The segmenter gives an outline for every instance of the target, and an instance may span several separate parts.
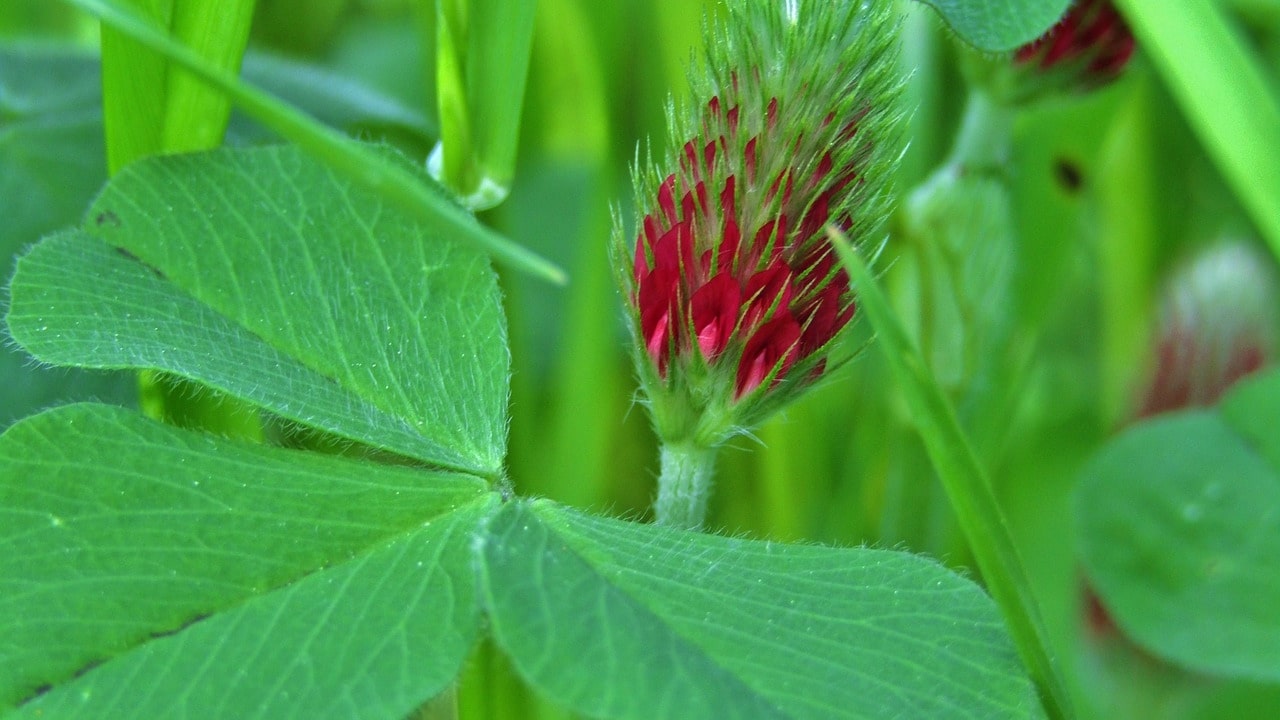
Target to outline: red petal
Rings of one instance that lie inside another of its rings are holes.
[[[780,381],[797,359],[797,351],[801,333],[800,326],[788,311],[779,315],[761,327],[748,339],[741,358],[737,374],[735,400],[760,386],[768,375],[776,369],[774,384]]]
[[[815,169],[811,183],[811,187],[817,185],[831,170],[833,166],[832,154],[828,151],[821,158],[818,165]]]
[[[1106,51],[1098,56],[1089,67],[1089,71],[1102,75],[1117,75],[1131,57],[1135,48],[1135,41],[1132,35],[1126,32],[1123,37],[1116,39]]]
[[[727,221],[736,218],[736,201],[735,197],[736,185],[735,176],[729,175],[726,179],[725,185],[720,195],[721,215]]]
[[[685,143],[683,150],[684,152],[684,157],[680,162],[681,167],[692,174],[693,178],[697,179],[702,177],[701,166],[699,163],[698,153],[693,140]]]
[[[637,303],[640,313],[641,334],[647,349],[659,370],[664,376],[671,349],[669,334],[672,316],[679,304],[679,275],[669,267],[659,266],[645,276],[640,283],[637,295]]]
[[[659,206],[666,216],[668,227],[677,223],[677,217],[674,200],[674,187],[675,177],[673,173],[667,177],[660,186],[658,192],[658,198]]]
[[[818,233],[825,225],[829,217],[829,193],[825,192],[818,196],[805,215],[801,224],[798,242],[804,242]]]
[[[754,274],[747,279],[744,296],[746,306],[743,315],[743,326],[748,332],[762,321],[765,316],[771,314],[776,317],[780,313],[786,313],[793,294],[791,281],[792,273],[789,267],[778,259],[762,271]]]
[[[1015,61],[1019,63],[1025,63],[1032,59],[1038,52],[1041,46],[1041,40],[1036,40],[1020,47],[1015,53]]]
[[[650,269],[647,257],[647,244],[643,235],[637,237],[634,256],[633,267],[634,278],[635,282],[639,283],[641,279]]]
[[[1118,635],[1119,629],[1110,613],[1093,590],[1086,585],[1083,611],[1085,618],[1085,625],[1091,636],[1097,639],[1104,639]]]
[[[716,268],[717,273],[732,273],[741,243],[741,233],[735,220],[730,218],[725,220],[721,243],[717,251]]]
[[[1040,66],[1047,68],[1056,64],[1065,58],[1073,56],[1077,50],[1075,43],[1079,15],[1077,11],[1084,6],[1080,5],[1066,15],[1060,24],[1052,30]]]
[[[645,215],[643,221],[643,233],[637,237],[634,261],[635,280],[639,282],[643,275],[652,269],[649,260],[649,255],[654,252],[654,248],[662,234],[659,224],[652,215]]]
[[[646,336],[646,348],[658,368],[660,375],[665,378],[667,366],[671,355],[671,348],[668,339],[668,333],[671,315],[667,312],[655,317],[649,332]]]
[[[720,274],[713,278],[696,292],[691,299],[691,318],[698,345],[704,357],[709,361],[714,360],[725,348],[735,328],[741,297],[741,292],[737,281],[729,275]]]
[[[798,260],[795,264],[795,271],[798,287],[797,293],[802,297],[807,297],[819,290],[830,278],[831,272],[835,265],[834,253],[830,244],[826,242],[820,242],[811,246]],[[847,277],[844,285],[847,289]]]
[[[1090,22],[1077,30],[1075,34],[1075,43],[1078,50],[1086,50],[1091,47],[1095,47],[1111,34],[1117,25],[1119,18],[1118,14],[1113,7],[1105,4],[1097,9]],[[1088,9],[1082,3],[1078,8],[1078,16],[1082,21]]]
[[[687,269],[694,268],[694,240],[691,224],[687,219],[677,224],[666,232],[654,245],[653,249],[654,261],[654,271],[661,269],[671,273],[678,278]]]
[[[643,222],[644,228],[644,234],[649,247],[653,246],[662,234],[662,230],[656,219],[651,215],[646,215]]]
[[[787,218],[786,214],[781,214],[774,220],[767,221],[757,232],[753,240],[750,255],[745,266],[749,271],[753,271],[760,263],[763,258],[766,263],[770,263],[780,258],[786,240]]]
[[[697,199],[698,206],[704,217],[710,215],[705,182],[699,181],[695,187],[695,191]]]
[[[753,272],[762,254],[769,248],[771,241],[775,234],[775,229],[777,225],[777,221],[771,220],[764,223],[757,231],[753,239],[750,255],[747,259],[746,269]]]
[[[784,177],[788,171],[784,170],[776,177],[774,182],[769,188],[766,194],[765,203],[767,205],[771,204],[776,197],[780,189]]]
[[[856,172],[850,171],[841,176],[836,182],[832,184],[828,191],[833,196],[839,196],[845,189],[849,185],[858,179]]]
[[[853,305],[842,307],[845,302],[839,286],[833,283],[829,285],[810,303],[799,314],[799,321],[803,327],[802,339],[800,345],[800,358],[807,357],[828,343],[849,321],[853,314]]]

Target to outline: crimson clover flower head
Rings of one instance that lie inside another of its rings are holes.
[[[1170,278],[1161,302],[1152,369],[1136,413],[1140,417],[1215,403],[1236,381],[1270,364],[1275,355],[1276,280],[1270,258],[1244,242],[1229,242],[1213,246],[1195,257]]]
[[[1066,13],[1060,21],[1040,38],[1017,49],[1014,54],[1014,65],[1024,72],[1024,79],[1027,84],[1066,90],[1089,90],[1118,78],[1135,51],[1135,39],[1123,17],[1109,0],[1078,0]]]
[[[658,428],[664,436],[721,435],[754,424],[825,374],[836,334],[854,317],[856,303],[848,276],[839,264],[825,228],[833,225],[855,242],[865,240],[888,214],[888,180],[903,148],[898,138],[900,81],[895,71],[897,23],[889,2],[834,3],[817,0],[730,0],[724,21],[709,25],[703,65],[691,72],[693,101],[681,111],[669,106],[669,151],[635,170],[638,217],[633,236],[616,223],[614,263],[629,313],[640,377]]]

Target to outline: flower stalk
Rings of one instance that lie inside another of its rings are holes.
[[[657,498],[654,505],[655,522],[662,525],[693,530],[700,529],[705,521],[707,505],[711,490],[715,459],[718,448],[701,446],[694,443],[664,443],[660,452],[660,473]]]
[[[966,172],[1001,172],[1008,163],[1014,115],[1014,109],[994,99],[990,94],[979,88],[972,88],[969,93],[961,122],[951,154],[946,164]]]

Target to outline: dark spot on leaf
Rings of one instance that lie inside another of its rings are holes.
[[[1054,174],[1058,182],[1068,194],[1074,195],[1079,192],[1083,185],[1084,179],[1082,171],[1076,163],[1068,159],[1060,157],[1054,161]]]
[[[129,260],[140,263],[146,267],[158,278],[162,280],[167,280],[167,278],[161,270],[144,262],[138,257],[128,250],[121,247],[115,247],[117,253]]]
[[[43,683],[32,690],[30,694],[20,699],[17,704],[17,708],[34,701],[53,690],[54,686],[52,683]],[[89,661],[74,671],[69,678],[64,679],[59,679],[58,682],[77,679],[89,672],[103,663],[106,660],[101,658]]]
[[[83,667],[80,668],[74,673],[73,678],[79,678],[97,667],[103,663],[106,659],[96,659],[86,663]]]
[[[105,210],[97,214],[94,219],[95,225],[98,227],[110,226],[108,227],[120,227],[122,223],[118,216],[114,212],[109,210]]]
[[[170,630],[154,632],[149,635],[153,639],[158,639],[175,635],[182,632],[188,628],[210,617],[209,613],[202,613],[194,616],[189,620],[182,624]]]
[[[39,686],[34,689],[31,694],[21,699],[18,703],[19,706],[32,701],[50,692],[54,687],[50,684],[46,683]]]

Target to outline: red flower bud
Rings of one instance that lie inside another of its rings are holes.
[[[1014,64],[1027,72],[1020,82],[1029,96],[1043,89],[1088,90],[1110,82],[1119,76],[1135,50],[1135,39],[1124,19],[1109,0],[1079,0],[1067,12],[1061,20],[1042,37],[1017,49],[1014,54]]]
[[[737,363],[735,398],[753,391],[768,376],[780,383],[792,365],[824,347],[853,316],[853,300],[846,272],[835,267],[823,230],[829,220],[846,227],[852,223],[847,211],[833,219],[830,208],[846,206],[858,172],[856,165],[835,169],[831,153],[797,157],[788,150],[815,144],[781,133],[778,118],[787,111],[776,97],[765,102],[763,127],[744,141],[724,110],[727,104],[717,95],[708,101],[701,126],[714,136],[699,136],[684,144],[677,173],[668,176],[658,187],[654,208],[644,216],[636,244],[634,274],[643,341],[661,376],[696,349],[704,361],[716,363],[736,338],[736,351],[725,356],[724,363]],[[793,178],[802,173],[808,178],[801,193],[795,188]],[[835,141],[834,131],[814,134]],[[829,117],[820,129],[829,129]]]
[[[1241,378],[1268,365],[1273,359],[1276,297],[1274,277],[1269,259],[1243,244],[1225,244],[1206,251],[1170,279],[1162,301],[1160,323],[1155,342],[1154,367],[1136,415],[1144,417],[1175,410],[1213,404]]]
[[[899,80],[892,70],[896,32],[891,2],[834,4],[820,0],[730,0],[728,20],[708,40],[705,76],[694,76],[694,102],[685,114],[672,113],[671,142],[663,160],[635,172],[639,212],[634,236],[615,235],[616,257],[630,266],[617,269],[636,337],[641,378],[661,430],[666,416],[682,426],[663,433],[681,435],[690,421],[717,428],[713,435],[757,419],[824,374],[834,339],[855,315],[854,293],[847,275],[836,261],[825,230],[832,224],[858,243],[883,220],[888,208],[887,182],[902,150],[897,135]],[[717,418],[704,423],[699,418],[708,410]]]

